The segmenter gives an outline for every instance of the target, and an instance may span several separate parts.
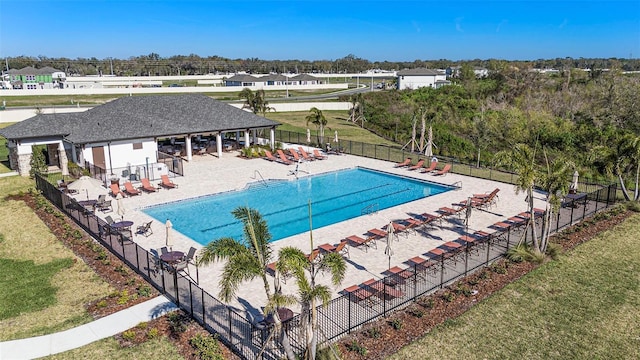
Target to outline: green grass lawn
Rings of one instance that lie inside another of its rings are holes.
[[[7,142],[5,138],[0,136],[0,173],[4,173],[12,171],[9,169],[8,156],[9,152],[7,147],[6,144]],[[0,128],[3,128],[13,124],[15,123],[0,123]]]
[[[351,122],[343,119],[348,118],[348,111],[322,111],[327,120],[327,125],[325,128],[325,137],[329,140],[333,139],[334,135],[334,131],[338,131],[339,139],[348,140],[373,144],[382,144],[393,145],[394,143],[386,140],[370,132]],[[310,112],[269,112],[265,114],[266,118],[280,122],[284,125],[279,126],[278,130],[290,131],[305,134],[307,129],[311,129],[312,141],[316,142],[318,129],[311,123],[307,124],[306,117]]]
[[[640,214],[635,214],[624,223],[575,249],[566,256],[539,268],[478,305],[458,318],[448,321],[417,342],[404,348],[389,359],[636,359],[640,358],[640,263],[640,248],[637,241],[640,237]]]

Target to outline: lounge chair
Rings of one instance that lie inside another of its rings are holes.
[[[299,151],[303,158],[303,159],[308,161],[315,160],[315,159],[308,154],[302,147],[298,147],[298,153]]]
[[[348,293],[349,300],[356,303],[367,302],[368,307],[373,305],[373,298],[375,297],[375,293],[371,290],[367,288],[363,287],[359,285],[354,285],[349,287],[348,287],[343,290],[347,295]]]
[[[147,237],[153,234],[152,228],[151,227],[152,221],[148,221],[150,222],[145,223],[142,225],[138,226],[135,234],[137,235],[139,234],[144,236]]]
[[[132,184],[131,182],[125,182],[124,185],[125,189],[124,191],[127,195],[132,196],[136,195],[140,195],[141,193],[140,191],[135,189]]]
[[[313,155],[315,159],[322,160],[326,159],[327,157],[327,156],[320,153],[318,149],[314,149],[313,151]]]
[[[346,239],[350,244],[352,246],[357,248],[358,247],[364,247],[365,251],[368,251],[368,249],[371,245],[369,244],[372,244],[377,247],[375,243],[368,240],[360,237],[356,235],[352,235],[346,238]]]
[[[417,164],[413,166],[409,166],[408,169],[409,170],[411,171],[416,170],[420,168],[424,165],[425,160],[424,159],[420,159]]]
[[[319,249],[315,249],[309,254],[307,254],[307,259],[308,259],[310,263],[312,263],[317,259],[320,254],[320,250]]]
[[[381,239],[388,236],[388,234],[386,231],[376,228],[374,228],[367,231],[367,234],[372,234],[368,236],[367,240],[375,242],[376,240]]]
[[[420,171],[423,173],[430,173],[436,170],[437,164],[437,162],[431,162],[430,166],[428,168],[424,168]]]
[[[291,156],[295,162],[301,162],[302,160],[302,159],[297,152],[293,149],[288,149],[288,151],[291,155]]]
[[[319,250],[324,253],[336,253],[340,254],[344,256],[346,254],[347,258],[349,258],[349,248],[345,245],[349,244],[347,239],[341,241],[338,245],[332,245],[327,243],[319,246],[318,247]]]
[[[111,193],[113,197],[116,197],[119,193],[124,195],[120,189],[119,185],[117,184],[111,184],[110,187]]]
[[[142,183],[141,189],[145,191],[146,192],[155,192],[159,189],[150,184],[149,179],[147,178],[142,178],[141,181],[141,185]]]
[[[411,158],[407,158],[402,162],[398,163],[393,167],[405,167],[410,165],[411,163]]]
[[[178,185],[173,182],[169,179],[168,175],[161,175],[161,181],[158,185],[168,189],[176,188]]]
[[[265,151],[265,155],[264,159],[274,162],[278,162],[278,159],[275,157],[273,155],[270,151],[266,150]]]
[[[388,300],[404,296],[403,292],[389,285],[386,285],[383,280],[377,280],[372,278],[364,282],[363,281],[363,285],[369,288],[378,297],[385,300]]]
[[[432,174],[438,176],[442,175],[446,175],[450,170],[452,165],[450,164],[446,164],[443,168],[442,170],[436,171]]]
[[[280,149],[277,150],[277,151],[280,161],[281,162],[288,165],[292,164],[293,162],[287,158],[283,151]]]

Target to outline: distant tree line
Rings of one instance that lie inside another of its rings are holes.
[[[419,138],[422,117],[433,130],[437,154],[457,158],[466,162],[493,165],[495,153],[512,149],[518,144],[524,144],[535,151],[539,163],[544,163],[543,155],[551,161],[562,156],[570,159],[582,176],[594,178],[622,178],[637,182],[636,172],[640,167],[640,74],[624,74],[619,70],[603,72],[567,69],[556,74],[541,74],[507,63],[500,70],[483,79],[464,74],[451,85],[437,89],[427,88],[412,90],[372,92],[341,98],[358,104],[358,110],[366,121],[357,124],[401,145],[411,141],[413,122],[417,121]]]
[[[232,59],[216,56],[202,57],[194,54],[163,57],[155,53],[125,59],[109,58],[78,58],[74,59],[24,56],[7,58],[7,63],[11,69],[18,69],[29,66],[40,68],[48,66],[61,70],[71,76],[103,75],[132,76],[202,75],[212,73],[234,73],[243,71],[249,73],[357,73],[373,69],[388,70],[398,70],[416,68],[437,68],[442,69],[452,66],[466,65],[486,68],[491,71],[496,71],[508,64],[520,68],[551,68],[559,70],[577,68],[597,70],[608,69],[627,71],[640,71],[640,59],[561,58],[530,61],[509,61],[492,59],[484,60],[453,61],[444,59],[436,60],[417,60],[409,62],[377,61],[373,62],[358,57],[352,54],[333,60],[264,60],[256,58]]]

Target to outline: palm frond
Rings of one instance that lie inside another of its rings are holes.
[[[241,252],[246,252],[247,248],[243,244],[232,238],[226,237],[212,241],[200,250],[198,260],[198,265],[206,265],[221,260],[227,259]]]

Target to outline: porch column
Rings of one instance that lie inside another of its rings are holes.
[[[252,138],[253,140],[252,139],[253,144],[257,144],[257,129],[252,129]]]
[[[271,128],[270,131],[270,144],[271,150],[274,150],[275,148],[275,128]]]
[[[58,155],[61,171],[63,176],[67,176],[69,175],[68,164],[68,160],[64,146],[64,145],[61,141],[58,145]]]
[[[221,133],[217,133],[216,136],[216,146],[217,150],[218,158],[221,158],[222,156],[222,137]]]
[[[249,134],[250,130],[248,129],[244,131],[244,140],[245,144],[244,147],[246,148],[250,147],[250,141]]]
[[[185,137],[185,143],[187,159],[189,162],[192,160],[192,152],[191,137],[192,136],[188,135],[186,136]]]

